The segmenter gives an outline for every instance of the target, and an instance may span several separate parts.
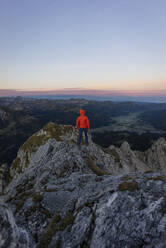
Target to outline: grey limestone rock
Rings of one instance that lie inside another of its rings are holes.
[[[0,195],[3,194],[3,193],[5,186],[7,178],[7,176],[9,172],[9,168],[7,164],[2,164],[0,167]]]
[[[20,149],[17,157],[12,164],[10,170],[9,182],[5,185],[4,193],[1,197],[1,209],[0,216],[1,220],[0,241],[2,245],[6,244],[10,247],[63,248],[113,248],[135,248],[139,247],[150,248],[166,248],[166,188],[165,151],[166,141],[162,139],[152,146],[149,150],[144,153],[137,152],[131,150],[129,144],[126,142],[119,148],[112,146],[106,149],[94,144],[90,138],[89,146],[83,145],[79,148],[76,143],[77,139],[77,132],[74,127],[57,125],[52,122],[30,138]],[[11,230],[5,234],[5,230]]]
[[[7,205],[1,202],[0,203],[0,247],[3,248],[29,248],[33,246],[33,245],[30,241],[28,233],[25,228],[19,227],[18,227],[15,221],[15,219],[12,212],[8,207]]]
[[[5,121],[9,118],[9,113],[8,113],[2,109],[0,107],[0,120]]]

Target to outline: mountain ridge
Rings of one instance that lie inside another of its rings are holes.
[[[129,144],[126,142],[123,143],[120,148],[118,148],[112,145],[107,148],[103,148],[98,145],[94,143],[89,134],[89,143],[90,143],[88,148],[90,157],[93,157],[94,162],[100,167],[103,168],[109,172],[114,174],[115,172],[119,173],[132,171],[136,170],[164,170],[166,162],[165,156],[161,156],[166,150],[166,146],[165,139],[161,138],[156,142],[150,148],[144,152],[136,151],[132,151]],[[16,175],[17,168],[18,170],[26,168],[28,163],[32,156],[42,145],[46,144],[49,139],[55,139],[57,142],[60,141],[62,142],[67,141],[72,143],[74,147],[78,148],[76,144],[77,142],[77,135],[78,137],[77,129],[70,125],[57,125],[56,123],[50,122],[37,132],[30,137],[21,147],[18,152],[18,155],[11,165],[11,172],[15,167],[14,174]],[[112,165],[118,164],[119,169],[114,166],[109,168],[108,164]],[[86,146],[83,146],[83,151],[86,150]],[[103,162],[98,156],[98,155],[103,158]],[[105,158],[109,161],[104,162]],[[152,161],[153,159],[153,167],[152,165]],[[126,158],[129,157],[129,159]]]
[[[94,143],[89,134],[89,146],[82,145],[80,149],[77,145],[77,131],[73,126],[63,125],[58,125],[54,123],[49,123],[28,139],[19,150],[16,158],[6,173],[9,181],[3,187],[3,193],[0,198],[1,218],[5,224],[3,226],[2,238],[0,242],[1,247],[23,247],[27,248],[32,247],[44,248],[49,247],[75,248],[78,247],[83,248],[88,247],[92,248],[123,247],[131,248],[136,247],[161,247],[165,248],[166,240],[165,235],[166,217],[165,213],[166,201],[166,141],[162,138],[155,143],[145,152],[136,152],[131,150],[129,145],[126,141],[120,148],[113,146],[105,149]]]

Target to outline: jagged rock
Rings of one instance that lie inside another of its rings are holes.
[[[21,222],[21,224],[26,223],[26,227],[38,242],[38,247],[54,247],[58,246],[63,248],[70,247],[81,247],[82,244],[87,244],[88,247],[140,247],[141,245],[148,248],[152,244],[156,247],[164,247],[166,241],[165,236],[166,219],[165,215],[166,199],[166,176],[158,174],[131,173],[123,176],[114,176],[108,175],[99,177],[94,174],[83,174],[76,171],[67,178],[47,182],[40,190],[33,188],[29,190],[17,188],[17,193],[12,195],[12,198],[7,201],[16,206],[15,215],[17,221]]]
[[[31,159],[33,155],[38,149],[39,147],[43,145],[50,139],[54,139],[58,142],[59,141],[65,141],[69,140],[75,142],[76,142],[76,138],[77,136],[76,131],[73,126],[63,125],[59,126],[52,122],[50,122],[42,129],[38,132],[31,136],[23,145],[19,150],[16,158],[11,165],[10,174],[12,178],[14,177],[16,178],[20,174],[29,166]]]
[[[125,142],[120,146],[122,147],[118,148],[112,145],[107,149],[111,152],[110,153],[114,154],[115,158],[115,161],[118,163],[119,167],[119,172],[123,173],[124,172],[139,171],[139,170],[143,171],[150,170],[151,166],[146,164],[141,160],[137,157],[137,153],[131,150],[131,149],[128,143],[126,142]]]
[[[1,202],[0,203],[0,247],[3,248],[28,248],[33,247],[30,245],[34,245],[30,242],[29,236],[27,231],[21,227],[18,227],[16,223],[15,224],[15,220],[11,211],[7,206],[7,205]]]
[[[90,141],[89,146],[82,145],[80,148],[76,143],[77,139],[77,132],[75,128],[71,126],[58,125],[50,123],[37,133],[32,136],[20,149],[17,156],[10,169],[10,179],[9,183],[4,190],[4,194],[1,198],[13,212],[14,220],[12,214],[11,221],[15,223],[16,229],[23,228],[28,236],[30,241],[26,241],[22,247],[28,247],[28,242],[32,243],[30,247],[43,248],[51,247],[70,248],[79,248],[86,247],[95,248],[122,247],[131,248],[136,247],[153,248],[165,248],[166,242],[165,232],[166,224],[166,175],[164,163],[165,159],[165,140],[160,140],[144,153],[140,153],[131,150],[126,141],[119,149],[113,146],[104,149]],[[1,215],[6,215],[3,211]],[[14,239],[18,242],[19,238]]]
[[[2,109],[0,107],[0,120],[5,121],[8,119],[9,115],[9,113],[8,113]]]
[[[9,172],[9,168],[7,164],[2,164],[0,167],[0,195],[3,194],[4,189],[5,185],[8,180],[7,176]]]
[[[73,159],[79,157],[80,164],[84,163],[87,164],[87,158],[94,162],[94,164],[105,171],[114,174],[135,171],[164,170],[166,167],[166,142],[164,139],[160,139],[157,144],[152,146],[149,150],[143,153],[134,151],[132,151],[128,143],[126,142],[123,143],[119,149],[111,145],[108,149],[103,149],[99,146],[92,142],[90,135],[89,136],[89,147],[83,146],[79,152],[76,144],[78,135],[77,130],[73,126],[61,125],[57,125],[54,123],[49,123],[42,129],[36,133],[27,140],[19,150],[16,158],[13,162],[11,166],[10,173],[11,178],[16,178],[23,173],[25,169],[33,164],[36,156],[38,156],[38,160],[41,161],[41,157],[46,157],[46,154],[42,152],[48,149],[53,149],[54,155],[57,151],[63,154],[66,146],[66,151],[71,150],[73,151]],[[49,140],[52,139],[56,140],[57,145],[49,145]],[[60,164],[65,164],[62,160],[64,157],[63,155]],[[45,143],[47,148],[44,147]],[[79,161],[75,161],[76,164]],[[34,155],[37,153],[39,155]],[[42,149],[39,148],[42,146]],[[62,149],[61,151],[58,149]]]
[[[166,168],[166,140],[163,138],[161,138],[153,144],[151,148],[150,148],[142,154],[142,158],[144,162],[145,163],[150,167],[151,167],[152,170],[157,171],[165,170]]]

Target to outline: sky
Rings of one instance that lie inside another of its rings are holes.
[[[166,17],[165,13],[166,9],[166,0],[160,0],[62,0],[0,0],[0,96],[5,92],[25,91],[36,92],[70,92],[74,91],[105,92],[129,91],[135,93],[136,92],[146,92],[166,95]]]

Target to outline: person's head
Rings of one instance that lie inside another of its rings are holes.
[[[80,115],[84,115],[85,113],[86,112],[82,109],[80,109]]]

